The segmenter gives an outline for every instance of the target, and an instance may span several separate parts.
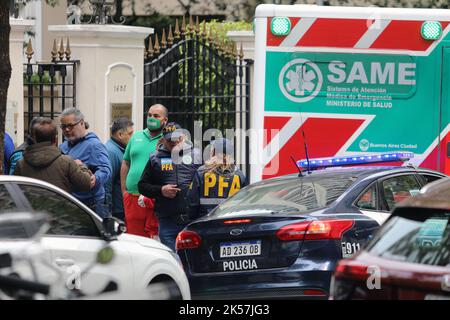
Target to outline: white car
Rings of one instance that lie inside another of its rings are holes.
[[[60,269],[66,277],[65,281],[69,286],[74,284],[87,294],[98,292],[110,281],[117,283],[119,292],[130,292],[130,298],[136,299],[132,292],[142,292],[153,284],[169,283],[172,288],[177,288],[182,299],[191,299],[188,281],[180,261],[176,253],[156,240],[118,232],[117,237],[105,234],[105,228],[100,217],[82,203],[66,192],[48,183],[34,179],[16,176],[8,176],[0,175],[0,214],[8,212],[44,212],[48,214],[50,227],[45,236],[41,238],[41,244],[44,249],[44,256],[48,263]],[[114,258],[110,264],[95,264],[92,268],[88,267],[96,261],[97,253],[108,244],[114,251]],[[49,282],[54,281],[50,267],[46,272],[44,267],[37,272],[41,282]],[[0,251],[19,245],[22,241],[14,239],[2,240],[0,242]],[[75,283],[76,274],[88,268],[90,270],[81,277],[81,282]]]

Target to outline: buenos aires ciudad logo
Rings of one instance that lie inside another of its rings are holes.
[[[282,92],[289,100],[296,102],[305,102],[314,98],[319,92],[322,86],[323,82],[322,74],[318,66],[310,61],[305,59],[294,59],[285,65],[282,69],[279,76],[279,85]]]

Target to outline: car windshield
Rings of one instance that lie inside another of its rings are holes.
[[[387,259],[429,265],[442,266],[446,266],[450,264],[450,212],[427,209],[403,209],[402,215],[394,216],[386,222],[379,234],[369,246],[368,251],[373,254]]]
[[[291,176],[283,179],[270,180],[255,184],[243,189],[235,195],[217,207],[213,214],[218,215],[266,213],[290,213],[294,214],[306,212],[327,207],[339,197],[358,178],[350,173],[341,173],[339,174],[332,174],[310,175],[302,177]]]

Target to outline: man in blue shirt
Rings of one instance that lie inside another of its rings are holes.
[[[63,111],[60,118],[60,127],[64,136],[66,141],[61,144],[60,148],[63,153],[70,156],[78,162],[87,166],[93,174],[91,177],[91,190],[88,192],[81,192],[73,193],[73,195],[103,218],[107,217],[111,215],[105,199],[105,185],[111,176],[111,167],[107,150],[97,136],[94,133],[86,131],[89,127],[88,123],[84,120],[84,116],[81,111],[75,108],[68,108]]]
[[[4,139],[4,157],[3,172],[4,174],[8,174],[8,161],[14,151],[14,143],[12,139],[7,132],[5,132]]]
[[[111,139],[107,141],[105,145],[108,152],[112,170],[111,178],[105,186],[107,202],[111,211],[113,216],[122,220],[125,221],[123,199],[123,195],[121,189],[120,171],[124,153],[129,140],[133,134],[133,122],[124,116],[114,121],[111,128]]]

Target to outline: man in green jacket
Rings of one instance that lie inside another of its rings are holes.
[[[35,120],[31,129],[31,135],[34,143],[26,148],[24,153],[24,157],[17,162],[13,175],[25,176],[45,181],[54,185],[70,193],[76,191],[89,191],[90,187],[91,173],[87,167],[74,160],[69,156],[63,155],[57,145],[57,128],[53,120],[48,118],[40,117]]]

